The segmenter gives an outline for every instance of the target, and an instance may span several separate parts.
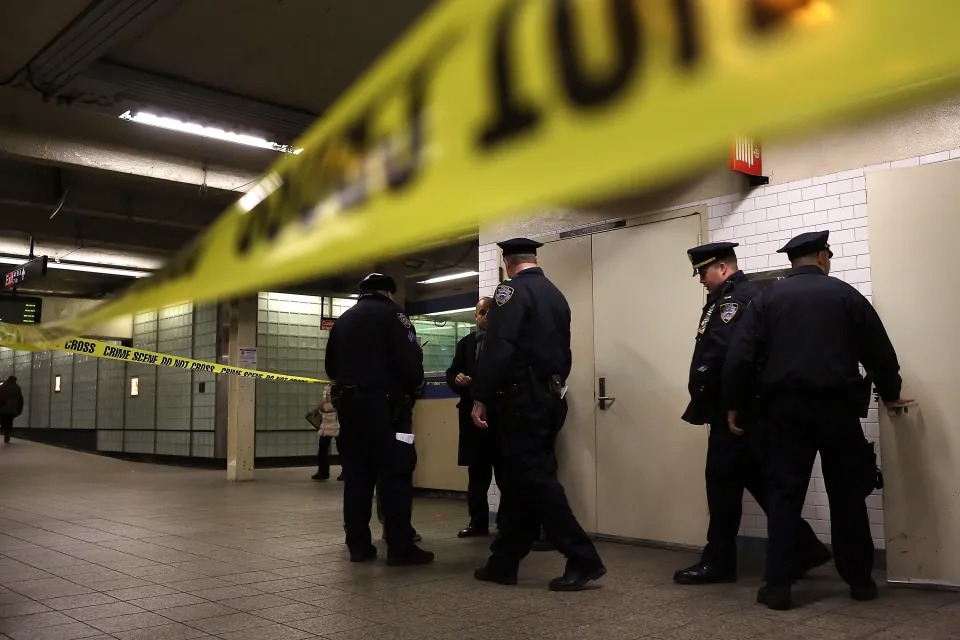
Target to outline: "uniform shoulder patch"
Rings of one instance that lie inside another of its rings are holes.
[[[739,311],[739,303],[733,302],[720,305],[720,318],[725,323],[731,322]]]
[[[507,285],[500,284],[497,288],[494,295],[494,299],[498,306],[503,306],[511,299],[515,292],[514,288]]]
[[[403,325],[407,328],[411,328],[412,326],[411,322],[407,316],[403,312],[398,312],[397,317]]]

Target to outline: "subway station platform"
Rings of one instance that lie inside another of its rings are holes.
[[[458,540],[455,533],[466,521],[464,502],[422,498],[415,504],[415,525],[424,537],[423,546],[438,553],[437,564],[423,568],[387,568],[382,560],[368,565],[350,565],[342,542],[341,483],[310,481],[310,468],[261,470],[253,483],[228,484],[224,472],[133,463],[19,440],[0,448],[0,640],[46,640],[87,638],[133,640],[188,640],[194,638],[253,640],[440,638],[454,640],[595,639],[767,639],[828,640],[851,638],[938,640],[960,637],[960,594],[884,587],[881,601],[852,603],[831,566],[817,571],[794,591],[799,608],[779,614],[753,602],[760,581],[758,567],[747,567],[738,584],[699,588],[672,585],[672,571],[695,560],[694,554],[601,542],[600,550],[611,571],[596,589],[574,594],[549,593],[545,582],[562,572],[563,560],[557,553],[532,554],[522,567],[519,587],[503,587],[474,582],[471,571],[485,560],[488,540]]]

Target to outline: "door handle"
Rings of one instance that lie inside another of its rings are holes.
[[[612,406],[617,398],[614,397],[610,397],[606,395],[606,380],[602,376],[599,380],[599,407],[601,410],[605,410]]]

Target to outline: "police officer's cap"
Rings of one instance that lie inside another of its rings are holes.
[[[828,251],[829,257],[833,258],[833,253],[830,249],[828,241],[829,231],[824,231],[803,233],[793,238],[777,252],[787,254],[788,259],[795,260],[804,256],[817,253],[821,251]]]
[[[503,256],[518,255],[536,255],[537,249],[543,246],[542,243],[526,238],[514,238],[496,244],[501,248]]]
[[[359,285],[359,290],[362,292],[387,291],[395,294],[397,290],[396,284],[393,278],[387,275],[376,273],[371,273],[362,280]]]
[[[734,248],[738,246],[738,243],[728,242],[715,242],[702,245],[688,250],[688,257],[693,268],[693,276],[698,275],[698,270],[702,267],[707,266],[728,257],[735,257],[735,253]]]

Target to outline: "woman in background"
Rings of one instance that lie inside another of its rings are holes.
[[[312,476],[312,480],[323,481],[328,480],[330,476],[330,466],[329,457],[331,441],[339,435],[339,423],[336,411],[331,400],[331,384],[325,384],[320,405],[305,416],[318,430],[318,472]],[[342,480],[342,474],[336,480]]]

